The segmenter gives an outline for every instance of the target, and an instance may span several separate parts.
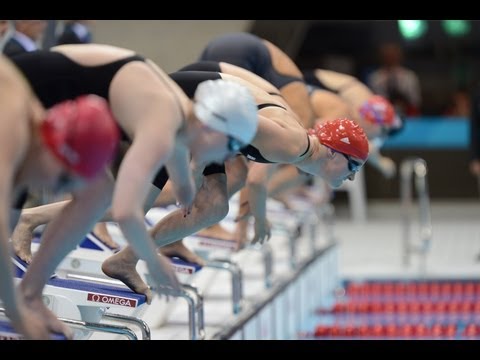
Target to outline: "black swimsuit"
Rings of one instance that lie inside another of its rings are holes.
[[[209,61],[224,62],[236,65],[252,72],[258,75],[271,83],[279,89],[293,82],[299,81],[303,83],[303,79],[292,76],[281,74],[274,68],[269,51],[262,39],[252,34],[246,33],[233,33],[220,36],[212,40],[206,47],[201,55],[199,60],[204,61]]]
[[[143,57],[136,55],[131,56],[112,62],[96,66],[85,66],[77,63],[60,52],[34,51],[13,56],[11,60],[24,75],[35,93],[45,108],[49,108],[63,101],[74,99],[81,95],[88,94],[95,94],[109,101],[109,90],[111,82],[116,73],[126,64],[133,61],[146,61]],[[26,201],[28,194],[28,189],[14,201],[13,207],[17,209],[21,209]],[[120,126],[122,133],[122,139],[130,141],[129,138]]]
[[[49,108],[56,104],[69,99],[73,99],[84,94],[95,94],[109,101],[109,90],[112,79],[123,66],[133,61],[140,61],[144,62],[146,59],[138,55],[134,55],[101,65],[91,66],[87,66],[79,64],[63,54],[55,51],[34,51],[13,57],[12,60],[27,78],[33,89],[45,107]]]
[[[125,65],[133,61],[145,61],[144,57],[138,55],[134,55],[101,65],[91,66],[85,66],[77,63],[68,57],[61,53],[53,51],[34,51],[13,57],[12,60],[25,76],[29,82],[38,98],[47,109],[63,101],[77,98],[78,96],[86,94],[95,94],[109,101],[109,89],[113,78],[120,69]],[[132,141],[129,137],[120,126],[122,134],[122,140]]]

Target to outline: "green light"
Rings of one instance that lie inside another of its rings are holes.
[[[398,24],[400,32],[403,37],[408,40],[413,40],[418,38],[425,34],[427,28],[427,24],[425,20],[398,20]]]
[[[471,25],[469,21],[463,20],[443,20],[442,22],[442,26],[444,30],[448,35],[456,37],[457,36],[461,36],[465,35],[469,33],[471,29]]]

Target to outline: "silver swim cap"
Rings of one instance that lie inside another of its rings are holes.
[[[209,127],[225,134],[229,135],[247,145],[252,141],[257,131],[258,121],[257,106],[254,98],[248,88],[232,81],[219,79],[217,80],[207,80],[198,85],[195,95],[194,111],[199,120]]]

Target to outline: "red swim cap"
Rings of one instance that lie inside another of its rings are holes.
[[[315,125],[314,129],[309,129],[309,134],[317,136],[322,145],[324,145],[334,150],[354,157],[361,160],[366,161],[369,153],[369,147],[368,140],[362,128],[357,124],[351,120],[347,119],[335,119],[324,123]]]
[[[395,117],[395,113],[394,109],[392,105],[388,100],[381,96],[376,95],[371,97],[366,101],[363,104],[360,108],[359,111],[361,115],[365,120],[375,124],[384,125],[393,125]]]
[[[72,100],[68,100],[58,104],[49,109],[46,118],[41,125],[41,134],[45,143],[55,156],[73,172],[85,178],[91,178],[98,174],[114,157],[120,137],[120,131],[105,99],[95,95],[84,95]]]

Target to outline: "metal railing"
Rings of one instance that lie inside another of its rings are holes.
[[[203,296],[195,286],[187,284],[182,284],[182,288],[180,292],[177,296],[185,299],[188,305],[189,311],[189,336],[190,340],[201,340],[205,339],[204,319],[204,315]]]
[[[403,265],[408,266],[411,262],[411,255],[417,252],[420,256],[419,271],[424,275],[426,271],[426,257],[430,248],[432,235],[431,216],[430,201],[429,196],[427,174],[428,174],[426,161],[420,158],[408,158],[402,162],[400,172],[401,177],[400,190],[402,211],[403,239]],[[419,216],[419,243],[416,244],[412,243],[411,235],[412,231],[413,196],[412,185],[412,176],[418,198]]]
[[[134,331],[129,328],[125,326],[120,326],[109,324],[96,323],[70,319],[64,318],[57,318],[61,321],[73,327],[89,330],[95,332],[101,332],[126,336],[130,340],[138,340],[138,339]]]
[[[264,285],[266,289],[272,287],[274,279],[273,276],[273,251],[271,247],[268,243],[260,244],[258,241],[256,244],[250,245],[245,248],[252,250],[257,251],[261,254],[264,268]]]
[[[290,257],[290,266],[292,270],[295,270],[298,265],[297,260],[297,249],[298,243],[297,241],[301,234],[301,225],[298,225],[293,232],[289,232],[288,237],[288,245]]]
[[[273,251],[269,243],[264,243],[261,247],[261,252],[264,265],[264,285],[266,289],[272,288],[274,279],[273,278]]]
[[[327,244],[334,245],[337,241],[334,230],[335,226],[335,210],[334,205],[329,202],[327,202],[319,207],[319,213],[318,217],[322,220],[325,231],[325,235],[327,240]],[[314,223],[315,227],[318,223]]]
[[[228,271],[231,276],[232,300],[233,313],[237,314],[241,312],[243,304],[243,288],[242,271],[238,265],[234,262],[229,259],[224,259],[217,258],[207,262],[205,267],[221,270]]]
[[[230,338],[239,331],[243,331],[245,324],[258,315],[266,306],[270,304],[283,292],[297,279],[304,273],[309,266],[315,262],[318,258],[326,256],[330,251],[334,251],[337,245],[331,244],[321,249],[318,249],[306,259],[298,263],[296,268],[283,277],[278,281],[274,283],[272,287],[258,296],[255,302],[251,303],[237,316],[222,327],[218,332],[213,335],[210,339],[215,340],[226,340]]]
[[[106,318],[111,319],[115,321],[119,321],[129,323],[131,323],[139,327],[141,331],[142,336],[142,340],[151,340],[151,334],[150,329],[147,323],[144,321],[140,319],[134,317],[128,316],[122,314],[118,314],[105,312],[102,317]]]

